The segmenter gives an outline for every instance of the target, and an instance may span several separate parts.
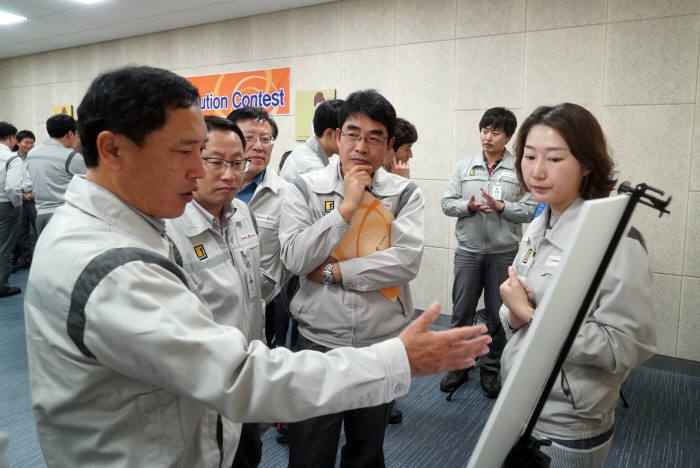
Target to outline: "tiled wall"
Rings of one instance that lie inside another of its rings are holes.
[[[461,159],[479,150],[477,122],[486,107],[508,105],[520,120],[538,105],[572,101],[588,107],[602,122],[623,180],[644,181],[672,194],[671,216],[658,219],[651,210],[641,207],[633,220],[647,236],[652,264],[661,353],[700,361],[700,214],[700,116],[698,67],[700,34],[700,2],[693,0],[347,0],[316,6],[4,60],[0,61],[0,117],[45,137],[44,122],[54,104],[77,103],[96,73],[125,63],[146,64],[169,68],[185,76],[291,66],[292,89],[336,88],[341,98],[356,89],[374,87],[391,99],[400,115],[416,124],[419,136],[411,173],[426,195],[426,245],[422,269],[413,286],[417,308],[439,299],[449,314],[454,248],[454,221],[442,216],[439,201],[452,168]],[[293,140],[294,116],[277,117],[281,132],[272,158],[299,144]]]

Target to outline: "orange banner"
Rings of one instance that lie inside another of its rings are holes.
[[[199,90],[200,98],[200,106],[204,115],[215,115],[226,117],[231,111],[243,107],[261,107],[265,109],[271,114],[290,114],[290,108],[290,67],[275,69],[201,76],[186,78]]]

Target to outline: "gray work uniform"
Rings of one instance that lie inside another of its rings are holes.
[[[5,145],[0,142],[0,292],[9,288],[8,279],[12,271],[13,253],[18,238],[21,216],[20,208],[22,204],[22,187],[24,167],[22,159],[18,157]]]
[[[87,170],[83,156],[72,149],[64,147],[60,142],[52,138],[48,139],[36,146],[28,153],[26,161],[27,170],[32,182],[32,189],[34,194],[37,213],[37,229],[39,234],[48,222],[56,208],[62,205],[64,200],[64,194],[73,176],[77,174],[85,174]]]
[[[621,384],[632,369],[652,356],[656,348],[656,324],[653,306],[652,276],[646,251],[637,239],[627,236],[621,239],[584,322],[581,327],[535,427],[539,434],[557,439],[574,440],[593,438],[612,429]],[[549,207],[531,223],[523,237],[513,265],[531,292],[536,314],[538,306],[549,288],[551,279],[560,265],[564,264],[568,253],[566,249],[583,202],[582,198],[577,198],[564,212],[551,229],[547,229],[551,211]],[[529,331],[528,325],[513,332],[507,324],[508,308],[503,304],[500,315],[508,340],[502,355],[501,375],[505,381]]]
[[[182,467],[208,467],[231,466],[233,454],[222,447],[236,447],[235,435],[224,431],[219,442],[205,428],[209,423],[204,419],[213,411],[232,421],[294,421],[326,412],[386,402],[406,393],[410,382],[410,366],[401,340],[389,340],[369,348],[336,350],[333,355],[293,353],[283,348],[270,350],[259,341],[248,342],[240,330],[218,324],[187,273],[176,264],[175,250],[166,236],[164,222],[141,213],[104,188],[78,175],[71,181],[64,200],[38,241],[25,297],[25,310],[32,405],[41,449],[49,467],[99,466],[104,467],[145,466]]]

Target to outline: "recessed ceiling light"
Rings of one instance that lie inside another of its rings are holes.
[[[86,4],[90,4],[97,3],[104,0],[74,0],[80,3]]]
[[[28,19],[25,17],[4,12],[0,12],[0,25],[7,25],[22,22]]]

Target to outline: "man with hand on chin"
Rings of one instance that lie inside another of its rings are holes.
[[[281,256],[287,268],[300,277],[300,288],[291,303],[292,314],[300,322],[298,348],[325,352],[344,346],[362,347],[396,336],[411,321],[414,311],[408,283],[417,276],[422,256],[424,224],[423,212],[424,198],[416,185],[404,178],[379,169],[394,141],[396,115],[393,106],[377,92],[372,90],[351,93],[340,111],[336,136],[340,157],[321,170],[300,175],[283,203],[280,230]],[[384,466],[383,440],[390,407],[387,403],[313,418],[289,425],[290,467],[334,467],[341,425],[345,424],[346,443],[342,450],[341,466],[374,467]],[[391,226],[390,248],[362,257],[337,262],[331,254],[350,227],[351,220],[367,191],[380,200],[396,216]],[[378,289],[401,286],[397,300],[391,300],[381,294]]]

